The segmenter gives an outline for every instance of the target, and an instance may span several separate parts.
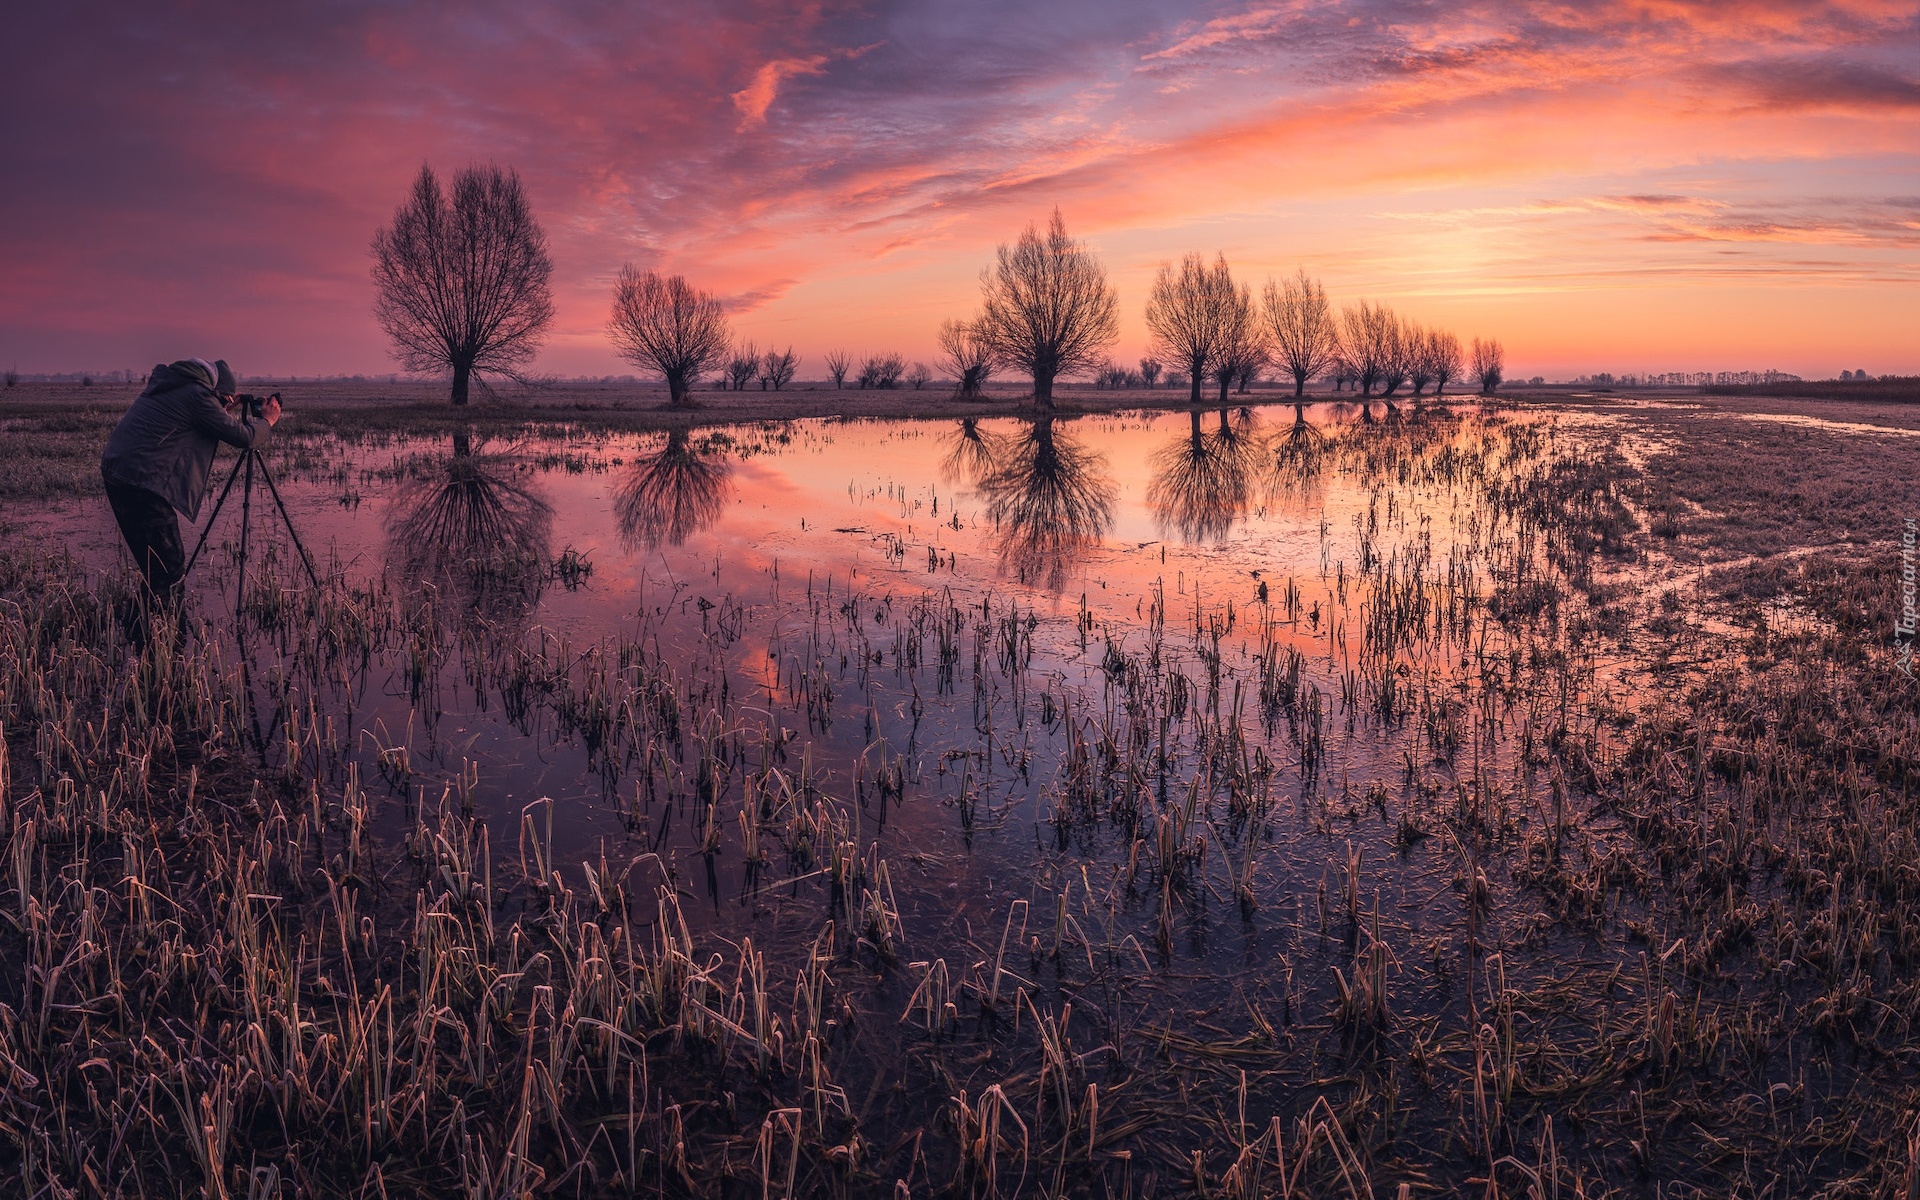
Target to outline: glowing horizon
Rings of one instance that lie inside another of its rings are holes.
[[[1141,311],[1152,270],[1187,251],[1222,252],[1251,285],[1305,266],[1339,302],[1382,300],[1414,319],[1505,342],[1512,376],[1775,368],[1814,378],[1849,369],[1920,374],[1920,6],[1871,0],[1599,3],[1578,8],[1508,0],[1449,7],[1406,0],[1224,4],[932,5],[919,0],[871,8],[742,4],[715,10],[497,4],[455,12],[359,4],[268,16],[249,8],[49,7],[16,18],[30,59],[1,79],[12,185],[0,191],[0,361],[30,372],[135,368],[190,354],[227,356],[246,375],[386,374],[395,369],[372,313],[367,246],[424,160],[444,174],[475,160],[518,169],[552,244],[558,317],[534,372],[565,376],[634,374],[603,335],[614,276],[625,261],[679,273],[728,299],[737,336],[797,348],[812,379],[826,350],[895,351],[931,363],[937,323],[972,310],[993,247],[1060,206],[1072,231],[1098,248],[1122,297],[1121,363],[1146,352]]]

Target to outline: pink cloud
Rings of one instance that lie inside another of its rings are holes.
[[[835,343],[847,327],[925,357],[939,317],[971,306],[991,246],[1059,203],[1075,229],[1116,247],[1115,275],[1131,288],[1140,265],[1215,245],[1222,226],[1247,229],[1237,256],[1252,265],[1311,258],[1341,287],[1417,277],[1428,294],[1585,277],[1593,261],[1667,281],[1710,269],[1703,248],[1733,245],[1771,259],[1772,280],[1814,270],[1792,246],[1831,249],[1858,279],[1906,277],[1913,211],[1883,212],[1872,197],[1908,193],[1920,159],[1920,29],[1912,3],[1624,0],[1578,5],[1502,0],[1444,7],[1408,0],[1254,3],[1195,24],[1184,9],[1071,1],[1017,10],[905,0],[891,6],[746,0],[701,7],[561,3],[387,6],[354,0],[322,10],[265,11],[219,0],[186,20],[170,4],[123,2],[79,14],[62,5],[25,10],[16,40],[34,51],[0,78],[0,107],[9,113],[9,187],[0,190],[0,359],[28,367],[142,364],[208,345],[281,370],[385,370],[385,347],[369,313],[366,246],[424,160],[443,171],[492,160],[520,170],[553,245],[560,316],[545,370],[619,370],[601,335],[613,273],[627,260],[681,272],[735,300],[742,329]],[[1511,232],[1539,262],[1475,256]],[[1458,215],[1442,223],[1391,219],[1426,208]],[[1553,210],[1522,211],[1537,196],[1574,197]]]
[[[758,70],[747,88],[731,94],[731,100],[741,114],[741,129],[764,123],[768,109],[774,101],[780,84],[785,80],[797,76],[823,74],[827,55],[816,55],[804,59],[788,58],[769,61]]]

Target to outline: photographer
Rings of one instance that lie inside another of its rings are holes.
[[[276,394],[259,411],[265,424],[235,418],[230,408],[237,384],[227,363],[191,359],[155,367],[145,388],[115,427],[102,454],[101,469],[105,490],[121,532],[141,572],[149,605],[168,609],[178,604],[185,564],[177,512],[195,521],[207,489],[211,464],[220,441],[244,450],[261,444],[282,411]]]

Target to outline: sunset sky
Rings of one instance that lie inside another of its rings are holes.
[[[1172,5],[1120,0],[690,5],[659,3],[148,3],[15,5],[3,25],[11,51],[0,86],[0,361],[27,372],[135,368],[190,354],[229,357],[243,374],[393,371],[371,308],[367,245],[424,161],[442,172],[489,159],[520,171],[552,243],[558,320],[535,370],[558,375],[629,373],[604,336],[613,279],[624,261],[680,273],[727,298],[740,336],[795,346],[812,378],[826,349],[893,350],[931,361],[938,321],[971,311],[992,249],[1056,207],[1104,258],[1122,297],[1124,362],[1146,350],[1141,312],[1154,266],[1190,250],[1221,253],[1254,286],[1304,265],[1340,301],[1382,299],[1415,319],[1505,341],[1511,375],[1772,368],[1823,378],[1851,368],[1920,374],[1920,4],[1880,2],[1417,3],[1412,0]]]

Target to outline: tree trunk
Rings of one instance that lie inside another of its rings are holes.
[[[1190,380],[1190,404],[1196,406],[1202,404],[1202,389],[1204,385],[1204,360],[1196,360],[1191,363]]]
[[[1037,406],[1048,409],[1053,408],[1053,396],[1054,374],[1050,372],[1035,371],[1034,376],[1034,399]]]
[[[470,363],[454,363],[451,396],[452,403],[456,406],[464,406],[468,401],[471,370]]]
[[[684,372],[667,372],[666,377],[669,388],[670,397],[669,406],[677,408],[685,406],[688,390],[686,378]]]
[[[464,428],[455,431],[453,435],[453,452],[456,457],[466,457],[471,455],[471,428]]]
[[[1300,397],[1304,395],[1305,374],[1296,372],[1296,397]]]
[[[1229,390],[1231,383],[1230,378],[1223,377],[1220,381],[1220,402],[1222,405],[1229,403]]]

